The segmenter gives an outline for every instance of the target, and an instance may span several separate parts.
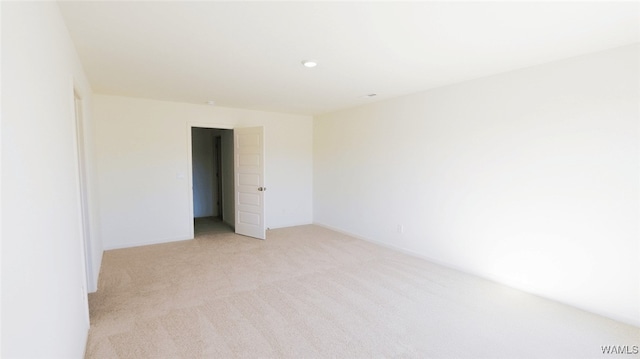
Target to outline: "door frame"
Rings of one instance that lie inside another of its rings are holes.
[[[193,199],[193,173],[192,138],[192,128],[205,128],[225,130],[233,130],[234,126],[225,124],[205,123],[188,121],[186,127],[188,166],[186,176],[187,180],[186,187],[189,201],[188,206],[188,220],[190,221],[189,230],[189,238],[195,238],[195,233],[193,219],[194,218]],[[180,177],[180,172],[176,175]]]
[[[75,154],[75,171],[76,175],[78,196],[77,201],[79,222],[78,224],[81,244],[80,253],[83,268],[82,275],[81,293],[85,307],[86,324],[90,325],[88,293],[97,291],[96,275],[94,277],[93,246],[91,232],[91,216],[89,202],[89,183],[87,167],[87,154],[85,130],[85,105],[84,94],[76,80],[72,76],[71,81],[71,106],[73,134],[73,147]]]

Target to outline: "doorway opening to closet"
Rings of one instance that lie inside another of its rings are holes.
[[[230,233],[234,231],[234,185],[233,130],[227,129],[196,127],[191,127],[192,176],[193,198],[194,235],[221,233]]]

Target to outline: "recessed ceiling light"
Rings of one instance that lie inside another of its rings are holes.
[[[317,62],[310,60],[306,60],[302,61],[302,63],[305,67],[312,68],[317,66]]]
[[[210,100],[205,103],[212,106],[216,105],[215,104],[215,101],[211,100]]]

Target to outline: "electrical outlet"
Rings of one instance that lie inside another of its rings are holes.
[[[397,227],[397,233],[402,234],[404,233],[404,226],[402,224],[398,224]]]

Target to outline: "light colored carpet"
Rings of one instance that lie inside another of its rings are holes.
[[[269,231],[265,242],[228,233],[203,234],[193,240],[105,252],[99,282],[99,292],[90,295],[91,327],[86,358],[571,358],[612,357],[601,353],[601,345],[639,345],[640,329],[550,301],[449,269],[316,226],[310,225]]]

